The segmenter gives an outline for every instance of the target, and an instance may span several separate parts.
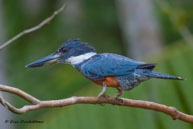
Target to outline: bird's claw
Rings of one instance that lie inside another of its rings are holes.
[[[97,104],[102,105],[100,106],[104,106],[104,104],[100,103],[100,99],[106,98],[110,97],[105,94],[100,94],[96,97],[98,97],[98,99],[96,103]]]
[[[123,100],[117,96],[116,95],[115,99],[118,103],[123,104]]]

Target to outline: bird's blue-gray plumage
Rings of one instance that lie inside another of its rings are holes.
[[[105,78],[103,77],[112,76],[120,76],[127,75],[132,72],[138,67],[145,64],[146,63],[142,62],[135,61],[126,57],[120,55],[108,53],[104,53],[102,54],[98,54],[92,57],[92,58],[85,62],[80,66],[79,67],[80,71],[87,77],[91,79],[98,80],[102,80]]]
[[[178,77],[165,74],[162,74],[154,72],[153,71],[149,69],[144,69],[138,68],[134,70],[134,71],[127,75],[123,76],[116,76],[116,78],[120,84],[120,87],[119,88],[124,91],[125,90],[130,90],[138,85],[142,82],[148,80],[152,78],[167,79],[178,80],[182,80],[182,78]]]
[[[147,64],[143,62],[136,61],[120,55],[109,53],[103,53],[101,54],[97,54],[91,58],[76,66],[75,67],[88,78],[94,80],[98,81],[99,80],[104,80],[105,77],[114,76],[120,84],[120,89],[123,90],[129,90],[140,84],[142,82],[152,78],[169,79],[174,79],[179,80],[181,79],[177,77],[164,74],[160,74],[152,71],[152,69],[156,66],[153,64]]]

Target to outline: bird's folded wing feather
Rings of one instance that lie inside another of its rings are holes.
[[[133,60],[123,56],[115,54],[107,53],[102,53],[104,54],[99,54],[91,58],[91,59],[81,66],[81,72],[87,77],[91,79],[98,80],[103,80],[105,77],[110,76],[118,76],[127,75],[141,65],[147,64],[146,63]]]

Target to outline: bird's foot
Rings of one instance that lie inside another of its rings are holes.
[[[105,94],[100,94],[96,97],[98,97],[98,99],[96,103],[97,104],[102,105],[100,106],[104,106],[105,105],[101,103],[100,100],[101,99],[107,98],[110,97]]]
[[[116,101],[118,101],[121,105],[123,102],[123,100],[119,97],[122,95],[123,91],[121,89],[117,88],[118,92],[116,96],[114,97]]]
[[[123,104],[123,100],[120,98],[118,97],[120,96],[115,96],[115,99],[119,104]]]
[[[96,97],[100,98],[104,98],[109,97],[105,94],[101,94],[101,93]]]

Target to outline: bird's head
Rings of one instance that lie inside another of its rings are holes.
[[[75,39],[73,40],[69,40],[67,41],[63,44],[53,53],[49,55],[31,63],[26,66],[27,67],[39,67],[43,66],[47,64],[64,63],[69,63],[73,65],[75,65],[79,64],[84,61],[90,58],[96,54],[96,52],[94,48],[90,46],[86,43],[79,41],[81,40]]]

